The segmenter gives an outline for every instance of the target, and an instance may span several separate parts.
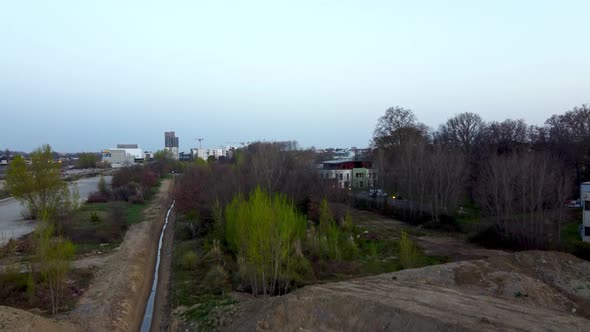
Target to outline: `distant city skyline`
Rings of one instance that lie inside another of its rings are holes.
[[[203,146],[214,148],[244,141],[297,140],[302,147],[366,147],[378,119],[390,106],[412,109],[420,121],[434,128],[455,114],[468,111],[478,113],[487,121],[524,118],[529,124],[541,125],[549,117],[590,101],[590,38],[587,26],[588,1],[405,1],[320,1],[306,0],[295,2],[259,1],[237,2],[201,1],[147,2],[42,0],[6,2],[0,6],[0,46],[0,120],[0,147],[28,152],[46,142],[59,152],[99,151],[123,143],[137,143],[145,150],[164,149],[163,132],[175,131],[180,140],[180,152],[199,145],[193,139],[203,137]]]

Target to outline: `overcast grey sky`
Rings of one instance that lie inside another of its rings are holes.
[[[212,147],[238,141],[294,139],[304,146],[367,146],[377,119],[389,106],[398,105],[414,110],[420,121],[435,127],[454,114],[466,111],[478,112],[487,120],[524,117],[529,123],[542,124],[547,117],[590,101],[590,29],[588,25],[589,1],[343,1],[194,1],[138,1],[104,0],[99,1],[21,0],[0,3],[0,147],[29,151],[42,143],[49,143],[58,151],[96,151],[122,143],[138,143],[145,149],[163,148],[163,131],[176,130],[183,151],[195,145],[193,138],[205,137],[204,145]]]

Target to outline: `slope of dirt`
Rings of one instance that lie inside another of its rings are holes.
[[[171,183],[167,180],[162,182],[159,192],[144,213],[145,221],[131,226],[127,232],[123,242],[116,252],[106,257],[103,267],[98,273],[88,290],[84,293],[70,317],[71,321],[79,326],[82,331],[123,331],[138,330],[142,320],[146,300],[150,290],[155,262],[159,232],[163,223],[168,201],[168,193]]]
[[[247,304],[238,318],[227,330],[232,331],[276,330],[287,331],[381,331],[391,330],[434,331],[590,331],[590,263],[564,253],[532,251],[494,257],[485,260],[465,261],[402,271],[348,281],[306,287],[283,297],[251,301]]]
[[[62,332],[77,331],[76,327],[66,322],[61,322],[30,313],[26,311],[10,307],[0,306],[0,331],[35,331],[58,332]]]

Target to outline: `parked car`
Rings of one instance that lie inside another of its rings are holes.
[[[579,208],[581,207],[581,203],[580,199],[576,199],[578,200],[566,200],[564,203],[564,204],[566,207],[575,208]]]
[[[369,192],[370,197],[376,198],[379,197],[386,197],[387,195],[387,193],[381,189],[371,189]]]

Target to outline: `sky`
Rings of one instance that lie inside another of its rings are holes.
[[[29,151],[46,142],[60,152],[97,151],[123,143],[137,143],[147,151],[164,148],[164,131],[176,131],[182,152],[198,145],[194,138],[204,138],[203,146],[214,147],[258,140],[297,140],[302,147],[367,147],[378,118],[392,105],[412,109],[420,121],[434,128],[458,112],[478,112],[486,121],[525,118],[529,123],[541,125],[550,115],[563,113],[577,105],[590,102],[590,37],[588,23],[589,1],[490,1],[348,1],[344,0],[250,1],[150,1],[112,0],[90,1],[0,0],[0,148]]]

